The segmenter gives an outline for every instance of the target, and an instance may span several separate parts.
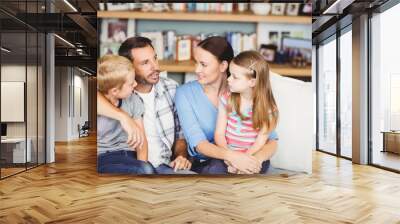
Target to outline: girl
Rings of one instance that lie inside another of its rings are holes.
[[[226,149],[237,151],[252,155],[258,152],[266,143],[271,132],[276,126],[278,118],[278,110],[272,93],[269,75],[269,66],[262,56],[257,51],[245,51],[234,57],[229,66],[229,70],[231,75],[228,79],[228,86],[229,92],[226,92],[220,99],[215,135],[215,141],[217,145]],[[226,160],[229,173],[243,173],[239,171]],[[262,172],[265,172],[269,165],[269,160],[263,162],[262,167]]]

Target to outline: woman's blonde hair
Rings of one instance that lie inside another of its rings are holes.
[[[269,131],[275,128],[278,120],[278,110],[272,91],[270,81],[269,65],[262,56],[261,54],[256,51],[245,51],[238,54],[231,62],[241,67],[247,68],[250,71],[246,74],[248,78],[256,78],[256,83],[253,92],[253,105],[252,109],[253,113],[252,118],[253,128],[259,130],[265,128]],[[229,100],[228,112],[231,112],[233,107],[237,114],[243,119],[245,119],[240,110],[240,93],[231,93]]]
[[[105,55],[99,59],[98,64],[97,75],[98,91],[106,95],[110,89],[115,88],[120,89],[126,81],[128,76],[134,74],[134,69],[131,61],[125,57],[114,55]]]

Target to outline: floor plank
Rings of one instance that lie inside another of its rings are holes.
[[[314,152],[313,175],[300,174],[291,176],[278,175],[272,176],[251,176],[229,177],[202,176],[188,177],[141,177],[125,175],[97,175],[96,170],[96,147],[95,136],[68,143],[60,143],[56,144],[56,163],[42,166],[0,181],[0,223],[400,223],[400,175],[369,166],[355,165],[348,161],[318,152]]]

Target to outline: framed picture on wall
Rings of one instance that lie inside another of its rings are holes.
[[[120,43],[101,43],[100,46],[100,57],[109,54],[114,55],[118,55],[118,51],[120,46]]]
[[[288,3],[287,6],[286,11],[286,15],[291,16],[297,16],[299,12],[300,4],[298,3]]]
[[[135,35],[135,24],[134,20],[120,19],[104,19],[102,21],[101,38],[101,42],[104,43],[108,42],[109,43],[121,43],[127,39],[129,37],[131,37]]]

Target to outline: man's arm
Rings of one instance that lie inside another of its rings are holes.
[[[127,134],[128,138],[127,141],[128,145],[134,148],[138,147],[142,147],[143,143],[144,135],[139,129],[139,128],[133,119],[129,115],[129,114],[122,110],[112,105],[101,93],[97,92],[97,114],[111,118],[120,121],[122,127]]]

